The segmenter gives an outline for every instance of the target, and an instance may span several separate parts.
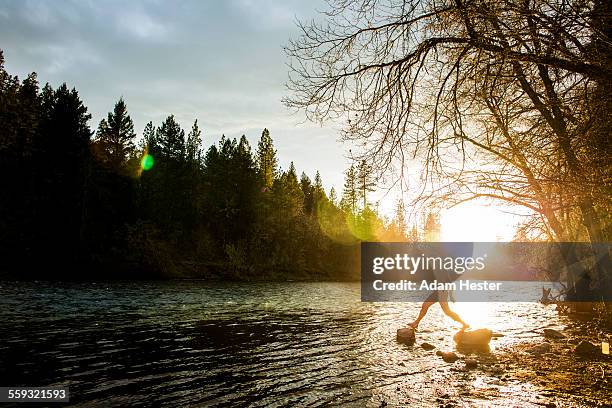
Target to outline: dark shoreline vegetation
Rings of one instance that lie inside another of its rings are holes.
[[[3,194],[0,210],[0,277],[23,279],[139,279],[184,278],[245,280],[358,280],[359,242],[363,240],[418,240],[419,233],[414,227],[408,237],[403,205],[399,203],[396,218],[386,222],[371,206],[366,196],[374,187],[366,163],[347,169],[344,190],[339,198],[333,188],[327,194],[318,171],[313,180],[303,173],[299,176],[293,164],[286,170],[279,169],[272,138],[265,128],[256,148],[252,149],[244,135],[238,140],[224,137],[204,152],[201,133],[196,120],[187,135],[171,114],[161,125],[147,124],[141,138],[137,136],[125,103],[121,98],[94,133],[88,124],[91,117],[77,91],[64,84],[54,90],[48,83],[40,89],[35,72],[22,80],[5,72],[0,50],[0,176]],[[431,214],[425,226],[435,230],[437,222]]]

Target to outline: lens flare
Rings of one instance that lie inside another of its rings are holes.
[[[152,168],[154,164],[154,160],[153,156],[149,155],[150,154],[145,154],[141,160],[141,168],[146,171],[151,169]]]

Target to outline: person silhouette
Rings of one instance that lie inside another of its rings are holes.
[[[452,319],[462,325],[462,330],[467,330],[470,326],[460,316],[449,307],[448,301],[453,299],[452,294],[447,290],[435,290],[428,296],[422,304],[418,317],[412,322],[407,325],[416,330],[421,321],[425,316],[432,305],[438,302],[444,313]],[[452,280],[447,275],[442,278],[442,276],[434,277],[434,271],[430,270],[426,270],[426,280],[430,282],[435,280],[438,281],[442,280],[448,282]],[[437,275],[441,275],[438,271]]]
[[[471,326],[463,320],[460,316],[449,307],[448,300],[450,296],[449,292],[444,290],[434,291],[422,304],[418,317],[412,322],[407,325],[416,330],[419,324],[426,314],[431,306],[437,302],[440,306],[445,314],[455,321],[462,325],[462,331],[467,329]]]

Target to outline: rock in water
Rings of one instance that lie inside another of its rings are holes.
[[[478,347],[487,346],[492,338],[492,331],[488,329],[477,329],[475,330],[464,330],[460,331],[455,334],[454,339],[458,346]]]
[[[576,347],[574,351],[576,354],[584,356],[588,356],[593,355],[599,352],[599,348],[590,342],[588,341],[581,341]]]
[[[535,345],[525,350],[529,353],[533,355],[540,355],[545,354],[551,352],[552,348],[551,344],[546,342],[543,342],[543,343]]]
[[[428,351],[432,350],[436,348],[435,346],[429,343],[425,342],[421,344],[421,346],[424,350]]]
[[[403,344],[409,345],[413,345],[414,344],[416,339],[415,336],[415,330],[410,327],[406,327],[408,328],[402,328],[397,330],[397,341]]]
[[[474,359],[466,359],[465,362],[465,368],[468,369],[472,369],[477,368],[478,364],[478,361]]]
[[[558,331],[557,330],[545,328],[544,330],[543,328],[543,333],[545,338],[554,339],[561,339],[565,338],[565,335]]]
[[[455,353],[451,351],[452,352],[443,352],[442,351],[441,356],[443,360],[444,361],[448,363],[452,363],[458,360],[459,358]]]

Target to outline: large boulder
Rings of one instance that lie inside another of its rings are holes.
[[[492,336],[492,331],[488,329],[476,329],[474,330],[462,330],[456,333],[454,337],[454,340],[458,346],[463,347],[484,347],[488,346],[491,340]]]
[[[397,341],[400,343],[408,345],[413,345],[415,342],[416,338],[414,329],[410,327],[405,327],[407,328],[402,328],[397,330]]]

